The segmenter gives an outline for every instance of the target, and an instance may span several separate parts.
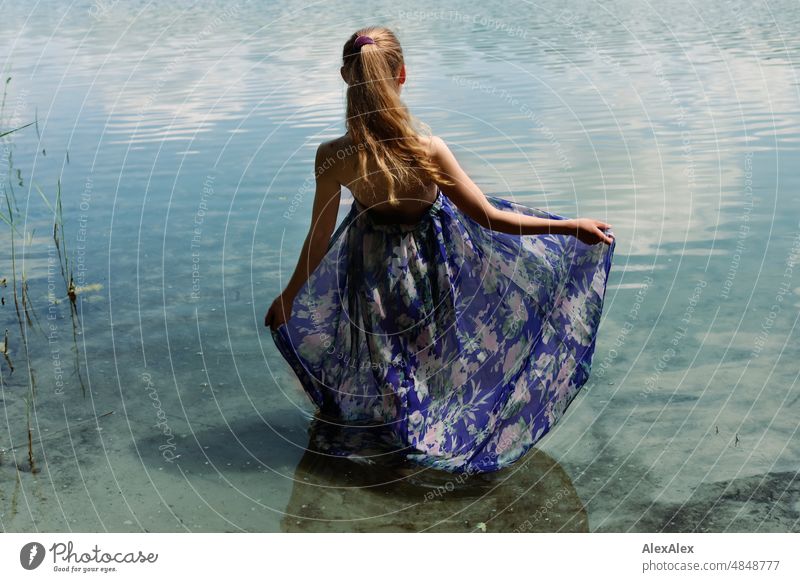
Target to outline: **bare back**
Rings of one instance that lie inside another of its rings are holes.
[[[357,201],[367,208],[373,217],[380,222],[407,224],[416,223],[436,199],[438,188],[432,181],[421,186],[418,182],[408,186],[396,185],[395,196],[399,204],[392,206],[387,203],[387,181],[374,162],[368,161],[367,169],[370,174],[370,184],[361,178],[358,171],[356,148],[349,135],[346,134],[327,143],[330,149],[328,158],[336,160],[334,170],[338,183],[350,190]],[[426,146],[430,146],[429,138],[419,137]]]

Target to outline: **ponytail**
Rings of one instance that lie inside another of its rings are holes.
[[[388,203],[394,205],[398,203],[395,194],[398,186],[407,186],[414,182],[423,183],[424,179],[441,184],[452,184],[449,180],[438,171],[418,137],[416,122],[400,98],[397,81],[397,76],[404,63],[402,50],[396,37],[391,30],[383,27],[368,27],[355,32],[343,46],[343,71],[348,83],[346,120],[347,128],[355,144],[359,146],[357,150],[359,176],[370,183],[367,165],[368,157],[372,156],[388,183]]]

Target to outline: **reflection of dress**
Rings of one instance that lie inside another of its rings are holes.
[[[293,487],[281,524],[282,532],[476,532],[484,530],[488,532],[588,532],[590,527],[587,512],[566,470],[542,450],[532,450],[514,466],[498,472],[454,475],[405,461],[399,453],[390,458],[372,456],[358,461],[369,464],[367,471],[351,457],[331,456],[317,448],[320,443],[327,449],[331,442],[358,441],[367,449],[371,449],[370,443],[380,440],[381,429],[341,428],[316,417],[311,423],[309,444],[293,475]]]
[[[489,472],[505,467],[519,458],[553,426],[588,379],[615,243],[588,245],[569,235],[513,235],[487,230],[461,212],[440,190],[436,200],[416,225],[380,224],[357,200],[332,237],[327,254],[295,298],[290,318],[272,334],[277,346],[296,373],[308,395],[324,415],[345,424],[380,423],[390,428],[395,448],[402,449],[407,458],[430,467],[456,472]],[[499,209],[557,220],[562,217],[492,196],[488,200]],[[348,455],[347,447],[331,444],[330,453]]]

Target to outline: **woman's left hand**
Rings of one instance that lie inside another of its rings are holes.
[[[293,299],[282,294],[275,299],[265,315],[265,326],[269,327],[274,331],[290,317],[292,307]]]

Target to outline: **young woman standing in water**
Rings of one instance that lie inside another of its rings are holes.
[[[442,139],[421,134],[399,96],[407,74],[397,36],[385,27],[369,27],[353,33],[344,45],[341,73],[347,85],[347,134],[319,146],[315,160],[316,190],[310,229],[293,276],[264,317],[278,347],[322,415],[340,424],[382,424],[408,459],[424,465],[455,472],[498,470],[516,461],[555,424],[588,378],[615,242],[609,223],[589,218],[569,219],[486,194],[471,181]],[[354,194],[353,206],[337,230],[336,225],[342,185]]]

